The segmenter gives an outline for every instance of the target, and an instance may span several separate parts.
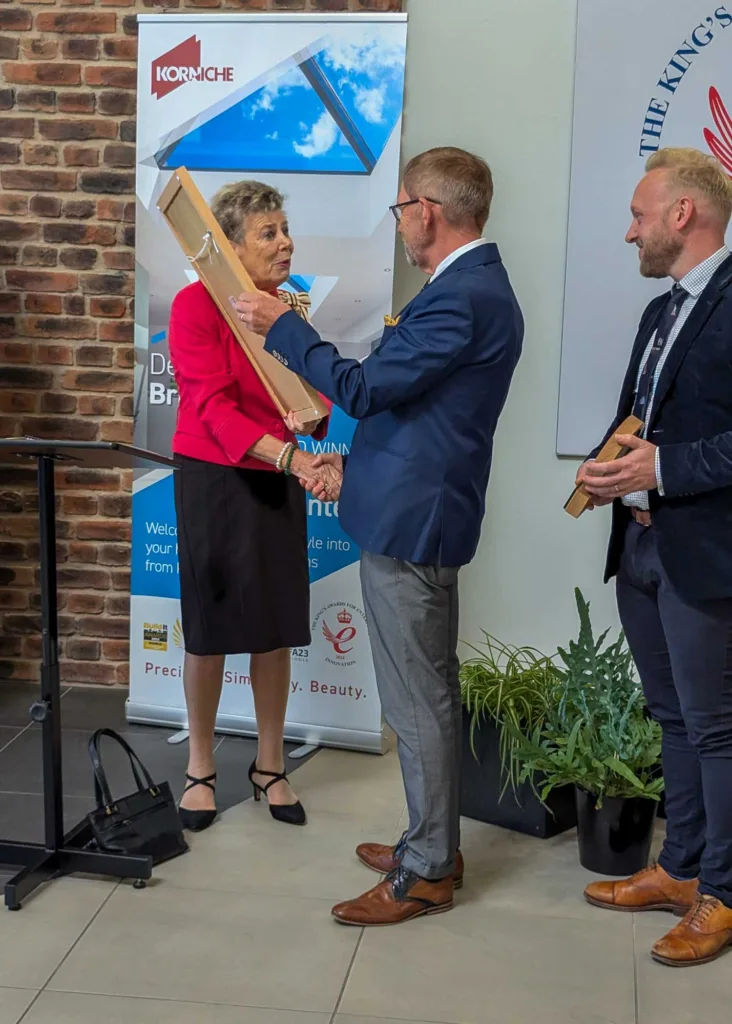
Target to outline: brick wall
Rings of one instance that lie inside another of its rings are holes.
[[[400,11],[401,0],[137,0],[21,0],[20,4],[0,0],[0,391],[0,435],[123,441],[132,440],[136,12],[163,8],[274,11]],[[67,682],[125,684],[128,680],[129,556],[131,481],[129,473],[76,469],[57,474],[59,592],[63,679]],[[0,467],[0,679],[37,680],[40,654],[36,508],[33,469]]]

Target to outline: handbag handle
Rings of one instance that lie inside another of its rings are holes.
[[[88,748],[94,771],[95,795],[98,807],[111,807],[114,803],[105,771],[102,764],[99,747],[99,743],[102,736],[107,736],[115,741],[127,754],[133,775],[139,791],[155,789],[155,784],[147,769],[131,746],[116,731],[106,728],[96,730],[90,739]]]

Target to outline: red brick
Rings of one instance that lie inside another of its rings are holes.
[[[65,292],[76,291],[78,287],[78,275],[66,273],[46,273],[11,269],[6,272],[6,280],[9,287],[28,291],[55,292]]]
[[[0,140],[0,164],[15,164],[19,162],[20,158],[20,149],[17,143],[7,143]]]
[[[27,165],[40,165],[55,166],[58,162],[58,152],[55,147],[48,145],[26,144],[23,149],[24,160]]]
[[[104,150],[104,162],[108,167],[123,168],[131,168],[135,166],[135,147],[122,145],[107,145]]]
[[[28,245],[24,247],[22,255],[22,263],[24,266],[43,267],[55,267],[58,262],[58,257],[57,250],[53,248],[33,245]]]
[[[72,589],[106,590],[110,589],[111,576],[107,570],[86,568],[82,569],[64,566],[59,569],[57,576],[58,585],[63,588]],[[82,632],[88,632],[82,628]]]
[[[53,383],[53,375],[50,371],[21,367],[4,368],[0,378],[0,387],[13,388],[17,387],[24,388],[30,388],[36,391],[50,388]],[[8,481],[4,479],[4,472],[0,468],[0,484]]]
[[[135,179],[134,173],[117,173],[109,171],[101,171],[97,172],[82,172],[81,177],[81,189],[86,192],[99,193],[126,194],[133,192]]]
[[[96,149],[73,145],[75,146],[66,146],[63,151],[64,161],[68,166],[89,166],[93,167],[98,165],[100,157],[100,152]]]
[[[105,39],[103,42],[103,49],[105,57],[116,60],[136,60],[137,56],[137,39]]]
[[[127,662],[129,659],[129,640],[106,640],[102,642],[102,653],[104,658],[109,661],[116,661]]]
[[[112,594],[105,597],[105,611],[108,615],[119,616],[128,616],[130,609],[130,600],[129,595],[120,595]]]
[[[95,295],[130,295],[134,293],[134,284],[132,276],[121,273],[113,274],[90,274],[81,276],[81,291],[86,294]]]
[[[80,420],[75,417],[66,416],[62,417],[34,417],[23,420],[23,431],[29,435],[50,439],[62,437],[69,440],[88,441],[96,439],[96,426],[92,422]]]
[[[57,97],[58,111],[65,113],[88,114],[94,113],[96,104],[96,97],[94,93],[77,91],[68,93],[59,93]]]
[[[136,121],[122,121],[120,124],[120,138],[122,142],[132,143],[136,142]]]
[[[17,8],[13,8],[0,11],[0,31],[8,31],[12,32],[29,30],[32,26],[32,16],[30,12]]]
[[[86,301],[84,297],[79,295],[72,295],[70,296],[65,296],[63,300],[63,309],[66,314],[74,316],[84,316],[86,313]]]
[[[0,173],[0,182],[4,188],[34,191],[58,191],[71,192],[76,188],[76,174],[72,172],[32,170],[8,170]]]
[[[99,324],[99,340],[108,342],[119,343],[129,343],[133,341],[134,337],[134,325],[132,321],[112,321]]]
[[[37,403],[37,395],[19,392],[14,393],[0,392],[0,411],[5,412],[31,412],[35,410]]]
[[[133,440],[133,423],[131,419],[129,420],[114,420],[110,422],[106,422],[101,425],[100,439],[105,441],[131,444]]]
[[[62,296],[55,295],[31,294],[25,296],[24,303],[25,311],[29,313],[46,314],[60,314],[62,311]]]
[[[62,41],[62,51],[64,58],[73,60],[77,59],[84,60],[96,60],[99,56],[99,38],[73,38]]]
[[[101,595],[93,594],[73,593],[68,596],[67,609],[69,613],[86,615],[93,614],[99,614],[104,610],[105,600]]]
[[[137,36],[138,32],[137,19],[137,15],[127,15],[122,20],[123,30],[126,36]]]
[[[0,195],[0,214],[9,215],[25,215],[28,211],[28,198],[25,196],[6,193]]]
[[[41,316],[30,316],[23,319],[23,335],[40,338],[65,338],[81,340],[95,339],[97,330],[96,325],[93,321],[77,317]],[[56,298],[54,295],[46,298]]]
[[[8,110],[12,109],[15,103],[15,97],[14,90],[10,89],[0,89],[0,110]]]
[[[23,56],[28,60],[53,60],[57,58],[59,49],[58,41],[35,38],[23,42]]]
[[[34,120],[31,118],[19,117],[4,117],[0,119],[0,136],[5,138],[9,137],[18,138],[32,138],[34,134]]]
[[[64,345],[38,345],[36,350],[37,358],[39,363],[55,365],[73,365],[73,347]]]
[[[122,368],[133,369],[135,364],[135,360],[134,347],[132,346],[118,348],[116,351],[116,358],[115,362],[117,366]]]
[[[54,32],[84,35],[111,33],[116,29],[116,15],[112,13],[90,13],[84,12],[62,13],[52,13],[48,12],[36,15],[36,29],[41,32]]]
[[[46,392],[41,397],[41,411],[45,413],[51,413],[68,415],[75,412],[77,405],[77,400],[75,396],[63,393],[55,392]]]
[[[115,398],[107,396],[83,395],[79,399],[79,411],[81,415],[100,416],[110,416],[114,415],[115,409]]]
[[[126,303],[125,299],[118,297],[92,297],[90,301],[89,311],[91,316],[108,317],[116,318],[124,316],[126,312]]]
[[[22,591],[10,591],[3,588],[0,591],[0,608],[14,610],[25,610],[28,605],[28,597],[26,593]]]
[[[133,381],[128,374],[98,371],[72,371],[65,375],[62,382],[63,386],[71,390],[83,390],[104,393],[131,393],[133,389]]]
[[[130,271],[134,270],[135,264],[135,258],[134,253],[130,252],[112,251],[103,253],[103,261],[107,269],[114,270],[125,270]]]
[[[0,295],[0,313],[6,314],[20,312],[20,295],[16,293],[1,292]]]
[[[83,489],[111,491],[118,491],[120,486],[120,474],[114,471],[88,468],[76,468],[67,470],[62,473],[57,473],[57,488],[61,490],[76,489]]]
[[[83,244],[113,245],[115,241],[115,232],[113,227],[106,225],[100,225],[77,223],[65,223],[48,224],[44,226],[44,240],[54,243]]]
[[[129,545],[113,544],[106,544],[100,546],[98,550],[98,560],[100,565],[118,566],[128,566],[130,561],[130,550]]]
[[[123,518],[131,515],[132,505],[132,498],[128,495],[118,494],[120,495],[104,495],[99,498],[99,515],[115,518]]]
[[[84,366],[111,367],[113,362],[112,354],[108,346],[104,345],[85,345],[77,347],[76,354],[76,365]]]
[[[17,106],[19,110],[24,110],[50,112],[56,111],[56,93],[50,90],[34,89],[20,89],[17,94]]]
[[[20,221],[0,220],[0,240],[6,242],[11,241],[26,241],[38,239],[40,232],[40,227],[37,223]]]
[[[7,60],[16,60],[19,56],[20,45],[18,39],[6,36],[0,36],[0,59]]]
[[[65,217],[76,219],[88,219],[94,216],[96,207],[94,202],[89,200],[72,200],[64,202],[63,213]]]
[[[65,248],[60,251],[59,256],[59,260],[60,264],[70,269],[83,270],[90,270],[94,268],[97,262],[99,254],[96,249],[72,248]]]
[[[0,662],[0,678],[12,680],[37,682],[38,676],[38,665],[32,661],[27,660],[19,661],[9,661],[5,660]]]
[[[42,136],[49,139],[59,141],[84,141],[92,139],[113,139],[117,137],[118,127],[116,122],[102,119],[86,120],[67,120],[54,119],[39,121],[39,131]]]
[[[63,202],[58,197],[37,195],[30,200],[30,212],[40,217],[58,218],[61,214]]]
[[[72,86],[81,84],[81,65],[56,62],[42,63],[4,63],[3,68],[5,81],[12,84],[27,85],[59,85]]]
[[[85,68],[84,77],[86,84],[96,87],[110,87],[120,89],[135,89],[137,82],[137,71],[135,67],[112,66],[98,65]]]
[[[70,638],[65,641],[64,648],[64,657],[81,660],[98,661],[101,653],[101,645],[99,641],[93,640],[74,638]]]
[[[126,521],[102,520],[81,521],[77,526],[76,534],[78,539],[89,540],[130,541],[130,523]]]
[[[117,681],[117,677],[115,664],[104,661],[80,662],[62,660],[60,668],[62,681],[70,683],[80,683],[112,685]]]
[[[32,347],[25,343],[11,341],[0,343],[0,360],[16,364],[30,364],[33,360],[33,352]]]
[[[105,220],[120,221],[123,219],[125,204],[119,201],[105,199],[97,201],[97,215],[100,220]]]

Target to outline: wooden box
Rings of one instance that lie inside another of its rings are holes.
[[[614,437],[618,434],[625,435],[638,435],[643,428],[644,423],[636,417],[630,416],[622,423],[603,447],[596,457],[595,462],[607,462],[614,461],[626,453],[627,449],[618,444]],[[564,507],[571,516],[578,518],[587,508],[591,501],[591,497],[580,486],[575,489]]]
[[[238,317],[230,301],[244,292],[257,290],[230,242],[226,237],[187,170],[181,167],[175,171],[157,204],[189,261],[226,320],[283,417],[292,410],[302,423],[308,425],[318,422],[329,413],[319,394],[308,384],[264,350],[264,339],[246,329]]]

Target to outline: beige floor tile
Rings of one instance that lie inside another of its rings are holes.
[[[115,888],[115,883],[102,880],[63,878],[54,881],[43,887],[24,903],[20,911],[12,912],[0,911],[0,984],[40,990]]]
[[[398,817],[404,808],[405,800],[397,755],[393,752],[382,755],[376,755],[327,749],[320,752],[302,766],[292,780],[297,792],[310,816],[324,811],[340,814],[351,814],[359,818],[369,818],[381,811],[396,812]]]
[[[324,1013],[334,1010],[359,934],[336,927],[330,917],[330,901],[276,897],[215,891],[185,890],[161,883],[142,892],[119,888],[48,985],[53,990],[310,1011]]]
[[[654,962],[649,952],[653,943],[678,922],[671,914],[649,914],[635,916],[635,940],[638,992],[639,1024],[716,1024],[729,1020],[732,1013],[732,951],[711,964],[687,969],[673,969]]]
[[[211,1024],[329,1024],[331,1014],[239,1007],[170,1001],[46,992],[42,994],[22,1024],[111,1024]]]
[[[464,1024],[560,1024],[573,1021],[583,1024],[635,1024],[632,933],[632,919],[618,915],[598,926],[588,922],[499,911],[467,905],[445,914],[390,929],[366,930],[339,1009],[344,1014]]]
[[[356,895],[373,881],[373,877],[359,862],[355,855],[356,844],[366,841],[389,842],[396,831],[400,812],[381,810],[372,819],[323,813],[311,818],[306,828],[295,828],[274,822],[265,808],[256,806],[250,801],[228,812],[209,831],[189,837],[192,852],[157,869],[156,876],[169,883],[187,889],[210,889],[311,897],[336,902]]]
[[[7,988],[0,988],[0,1024],[17,1024],[33,1000],[36,996],[36,991]]]
[[[403,1019],[399,1020],[392,1018],[381,1018],[337,1014],[334,1024],[404,1024]],[[408,1024],[444,1024],[444,1022],[426,1021],[414,1021],[410,1020]]]

